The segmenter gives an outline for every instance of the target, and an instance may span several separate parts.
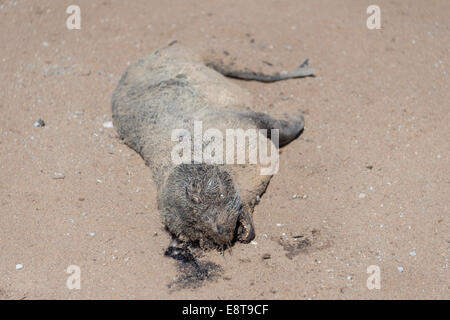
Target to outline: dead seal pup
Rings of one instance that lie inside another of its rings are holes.
[[[171,136],[175,129],[193,133],[194,123],[201,121],[203,130],[213,129],[224,132],[228,129],[264,129],[269,130],[278,129],[280,147],[295,139],[304,128],[302,115],[292,120],[278,120],[266,114],[251,111],[251,98],[249,93],[224,77],[228,76],[241,79],[269,82],[313,75],[314,70],[305,62],[292,73],[269,75],[251,72],[230,71],[221,65],[203,59],[189,50],[174,42],[167,47],[156,51],[130,65],[121,78],[112,95],[112,113],[114,126],[126,144],[140,154],[151,169],[158,191],[158,206],[165,226],[174,238],[186,243],[197,243],[203,246],[227,247],[235,240],[250,242],[255,235],[252,217],[254,207],[270,181],[271,175],[260,175],[261,164],[232,164],[189,163],[175,164],[171,156],[174,146],[180,141]]]

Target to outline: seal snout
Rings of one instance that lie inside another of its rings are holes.
[[[217,227],[218,233],[219,235],[223,235],[224,234],[226,230],[225,229],[222,225],[218,224]]]

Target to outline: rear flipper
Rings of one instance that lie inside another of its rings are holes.
[[[268,138],[270,138],[270,129],[279,129],[279,147],[282,147],[290,142],[299,136],[302,131],[304,127],[304,117],[300,114],[296,120],[279,120],[268,115],[264,113],[252,112],[248,112],[244,114],[244,115],[253,119],[256,123],[259,129],[268,129]]]
[[[207,66],[215,70],[225,76],[228,77],[244,80],[253,80],[263,82],[274,82],[288,79],[308,77],[309,76],[314,76],[314,68],[309,66],[309,59],[306,59],[294,72],[290,73],[282,74],[278,73],[271,75],[267,75],[260,73],[249,71],[238,71],[229,69],[229,68],[217,63],[211,62],[206,63]]]

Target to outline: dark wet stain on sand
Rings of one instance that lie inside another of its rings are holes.
[[[207,282],[216,280],[223,274],[223,268],[219,265],[209,261],[201,261],[192,253],[188,246],[181,248],[176,248],[170,247],[166,250],[164,255],[177,260],[177,268],[178,274],[175,280],[168,284],[169,290],[194,289],[201,287]]]
[[[308,252],[312,250],[322,250],[330,247],[333,243],[332,239],[327,239],[323,236],[319,230],[315,229],[311,231],[285,237],[280,237],[277,242],[282,246],[285,251],[286,258],[292,259],[296,256],[302,253]]]
[[[282,246],[286,253],[286,257],[290,258],[288,259],[293,259],[293,257],[301,253],[302,252],[306,251],[307,248],[311,246],[311,240],[303,236],[298,236],[298,238],[295,238],[291,240],[281,239],[279,240],[279,244]]]

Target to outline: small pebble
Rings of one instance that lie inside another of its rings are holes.
[[[88,234],[90,235],[89,236],[93,237],[96,235],[94,234],[96,233],[92,232]]]
[[[16,270],[19,270],[23,269],[23,264],[16,264]]]
[[[62,173],[56,172],[55,171],[53,179],[64,179],[65,177],[66,176]]]
[[[397,268],[399,272],[403,272],[404,268],[400,266],[397,267]]]
[[[262,256],[263,260],[266,260],[271,258],[271,255],[268,253],[266,253]]]
[[[113,124],[112,121],[107,121],[109,122],[104,122],[103,125],[104,128],[113,128]]]
[[[410,254],[408,255],[412,256],[416,256],[416,252],[414,251],[412,251],[408,253]]]
[[[366,194],[364,193],[360,193],[359,196],[360,199],[362,199],[366,197]]]
[[[45,123],[43,119],[40,119],[34,123],[33,126],[37,128],[38,127],[44,127],[45,125]]]

